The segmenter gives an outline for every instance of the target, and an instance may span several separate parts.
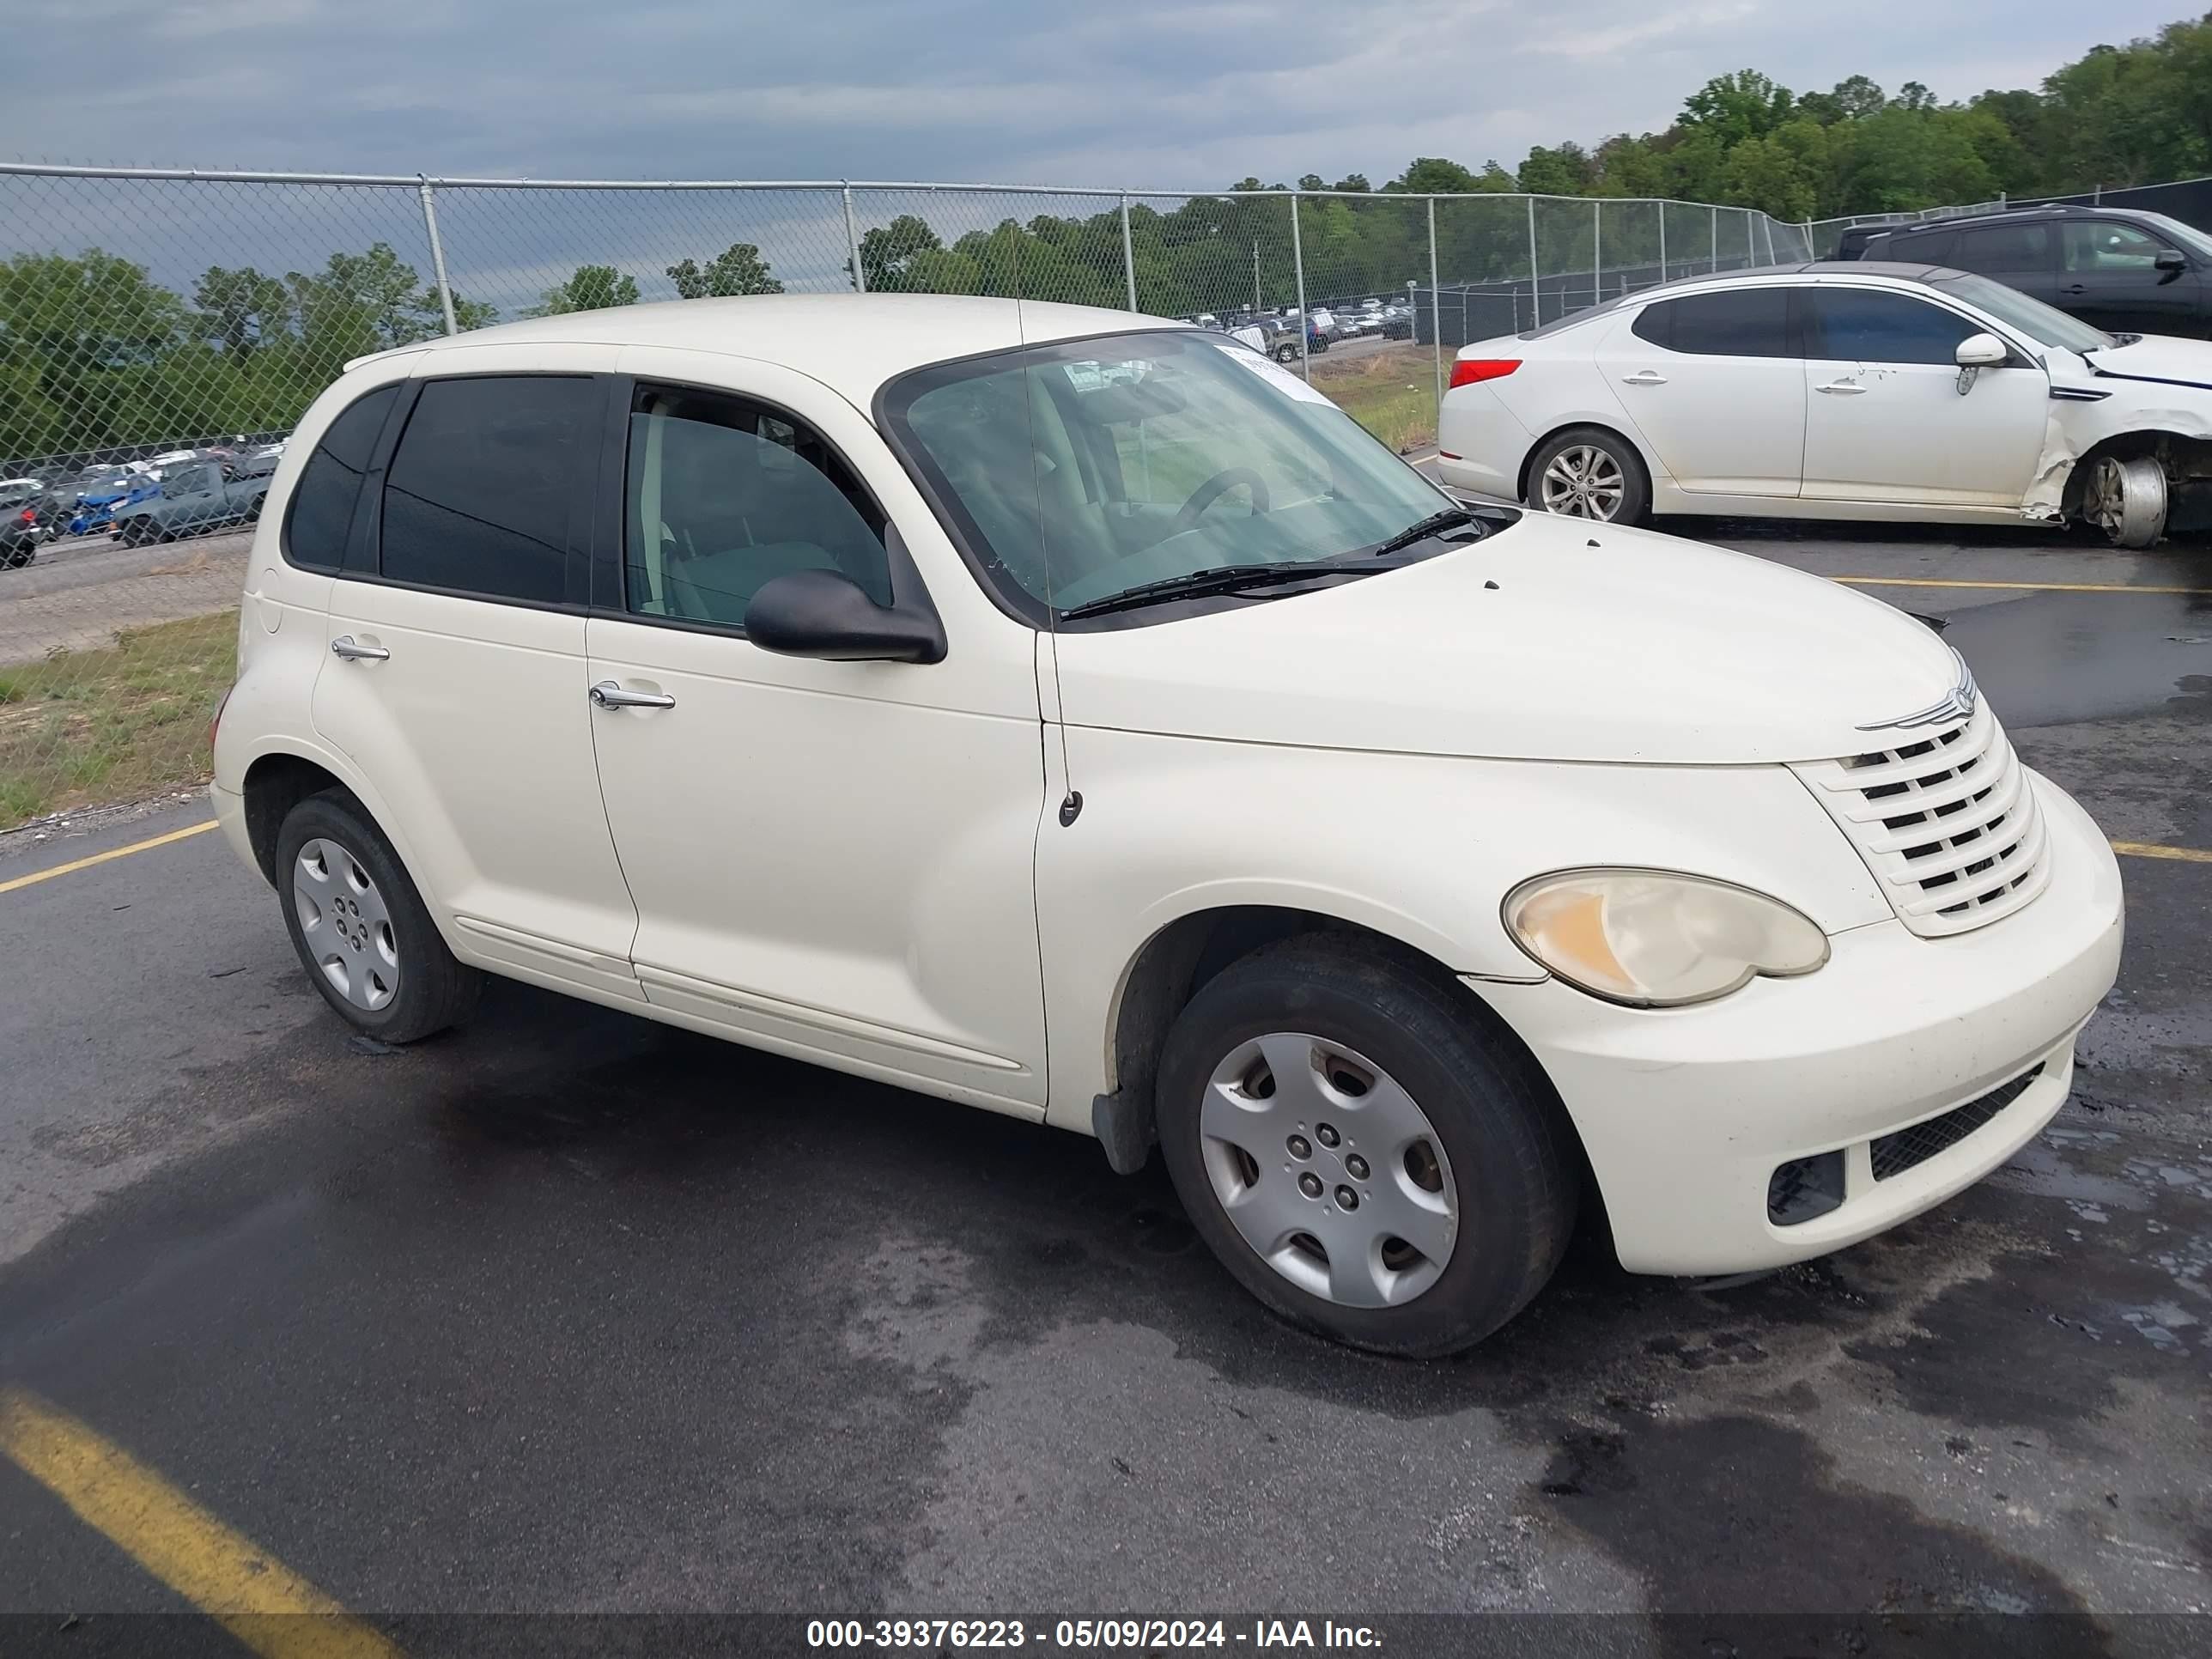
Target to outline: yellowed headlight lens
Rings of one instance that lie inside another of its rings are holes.
[[[1818,927],[1800,912],[1763,894],[1709,878],[1644,869],[1586,869],[1561,872],[1527,881],[1508,896],[1504,909],[1505,925],[1523,950],[1560,978],[1595,995],[1640,1006],[1677,1006],[1723,997],[1758,976],[1785,977],[1811,972],[1827,960],[1827,940]]]

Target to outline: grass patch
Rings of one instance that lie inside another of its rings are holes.
[[[1332,360],[1327,353],[1312,360],[1312,384],[1340,406],[1371,434],[1401,453],[1427,447],[1436,440],[1437,422],[1434,355],[1431,347],[1401,343],[1357,358]]]
[[[0,830],[67,807],[142,799],[204,781],[210,775],[207,726],[216,703],[234,677],[237,613],[230,611],[121,632],[112,647],[58,653],[40,662],[0,668]]]

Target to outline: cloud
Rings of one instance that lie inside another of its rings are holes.
[[[1696,6],[1626,21],[1610,28],[1579,30],[1530,44],[1532,52],[1578,58],[1606,57],[1630,47],[1692,33],[1707,33],[1751,17],[1761,9],[1757,0],[1738,0],[1737,3]]]

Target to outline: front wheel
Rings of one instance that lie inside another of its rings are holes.
[[[1275,348],[1273,354],[1276,362],[1282,364],[1289,364],[1297,361],[1299,354],[1296,344],[1285,343]]]
[[[2167,478],[2163,466],[2153,457],[2126,459],[2105,454],[2092,464],[2082,496],[2081,517],[2101,531],[2112,545],[2130,550],[2147,549],[2155,544],[2164,533],[2168,507]]]
[[[1650,490],[1640,459],[1626,440],[1599,428],[1577,428],[1560,434],[1546,443],[1530,462],[1526,504],[1555,514],[1632,525],[1640,522],[1650,510]]]
[[[454,958],[439,933],[416,889],[383,835],[349,793],[334,791],[309,797],[291,809],[279,831],[276,878],[289,935],[313,986],[332,1009],[358,1030],[387,1042],[406,1044],[465,1019],[478,998],[482,976]]]
[[[1232,1275],[1264,1304],[1293,1322],[1363,1349],[1405,1356],[1439,1356],[1472,1346],[1511,1318],[1548,1279],[1568,1243],[1577,1209],[1576,1170],[1558,1114],[1540,1080],[1453,988],[1359,940],[1319,933],[1265,948],[1225,969],[1195,994],[1170,1030],[1158,1079],[1158,1127],[1166,1164],[1194,1225]]]

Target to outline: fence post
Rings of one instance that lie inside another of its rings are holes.
[[[1134,269],[1128,195],[1125,191],[1120,198],[1121,229],[1123,248],[1128,309],[1133,313],[1139,310],[1136,278]]]
[[[434,280],[442,311],[445,333],[449,337],[459,333],[457,319],[435,216],[433,188],[425,175],[418,175],[420,198],[432,259]]]
[[[1302,250],[1298,193],[1291,192],[1292,245],[1298,318],[1298,338],[1302,374],[1310,382],[1310,343],[1311,325],[1307,308]]]
[[[1531,264],[1531,326],[1540,326],[1541,323],[1536,228],[1534,209],[1535,198],[1532,195],[1526,198],[1528,239]]]
[[[1719,239],[1718,234],[1717,205],[1711,209],[1711,270],[1712,274],[1717,274]]]
[[[1438,270],[1438,254],[1436,228],[1436,198],[1432,194],[1426,200],[1426,214],[1431,302],[1431,321],[1436,383],[1439,410],[1445,389],[1443,348],[1441,336],[1441,309]],[[1462,332],[1466,331],[1462,315]]]
[[[1601,201],[1593,200],[1593,306],[1602,303],[1602,269],[1601,254],[1602,204]]]
[[[855,292],[866,293],[854,215],[852,190],[848,183],[842,186],[842,210],[851,260],[853,283]]]
[[[1666,204],[1663,200],[1658,204],[1658,256],[1660,281],[1662,284],[1667,279],[1667,266],[1665,210]]]

